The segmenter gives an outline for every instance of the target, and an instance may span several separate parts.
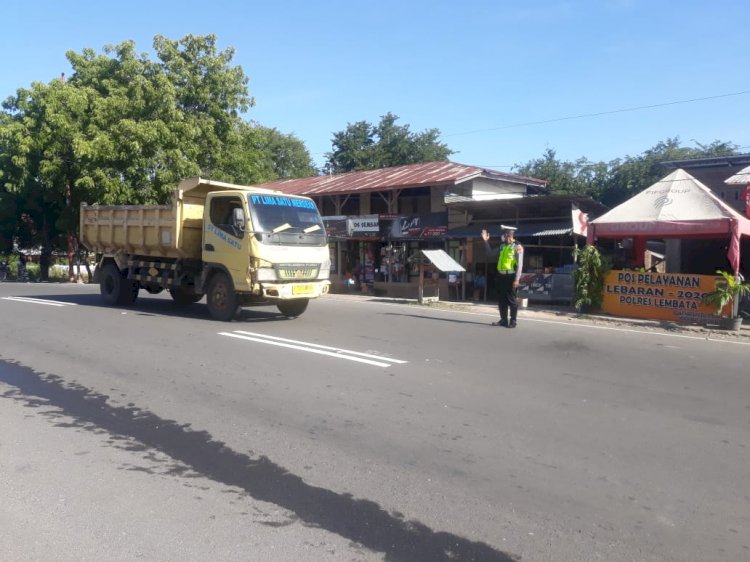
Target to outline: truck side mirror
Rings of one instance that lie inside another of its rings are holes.
[[[244,233],[245,229],[245,218],[244,213],[242,208],[233,208],[233,225],[240,231]]]

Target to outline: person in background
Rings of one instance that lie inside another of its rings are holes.
[[[19,280],[24,281],[28,281],[28,275],[26,267],[27,259],[24,253],[19,253],[18,261],[17,276]]]
[[[449,300],[457,301],[461,299],[459,299],[459,284],[458,280],[459,278],[457,272],[448,272],[447,276],[448,282]]]
[[[473,300],[484,300],[484,293],[486,285],[486,277],[482,270],[478,269],[474,277],[473,288]]]
[[[482,237],[489,256],[497,255],[497,272],[498,306],[500,314],[500,320],[491,324],[495,326],[501,326],[511,328],[515,328],[517,324],[517,292],[523,267],[523,247],[515,239],[515,227],[501,226],[503,234],[503,242],[497,250],[492,249],[489,243],[490,236],[487,230],[482,230]]]
[[[471,301],[473,294],[474,278],[474,274],[472,265],[469,261],[466,266],[466,270],[464,274],[465,292],[465,298]]]
[[[360,260],[356,260],[352,273],[355,281],[355,289],[361,289],[363,270]]]

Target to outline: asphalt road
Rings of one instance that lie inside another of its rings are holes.
[[[213,322],[203,303],[179,309],[168,296],[143,294],[132,309],[102,307],[96,286],[0,283],[0,551],[6,560],[254,560],[701,561],[750,559],[750,382],[748,341],[713,341],[700,336],[522,315],[517,330],[490,327],[491,314],[378,302],[333,295],[312,303],[303,317],[287,321],[272,307],[247,308],[234,323]]]

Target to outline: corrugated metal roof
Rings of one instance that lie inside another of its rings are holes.
[[[436,267],[443,272],[463,272],[467,270],[457,262],[448,254],[443,250],[436,249],[438,250],[422,250],[421,253]]]
[[[725,183],[732,185],[741,185],[750,184],[750,166],[747,166],[734,175],[729,178],[725,180]]]
[[[472,197],[465,196],[452,193],[447,193],[444,197],[444,201],[446,204],[457,203],[465,203],[475,201]]]
[[[310,196],[316,196],[423,187],[429,186],[454,185],[479,177],[521,184],[536,187],[546,187],[546,181],[447,161],[435,161],[380,169],[295,179],[281,180],[257,185],[257,187],[276,189],[289,194],[300,194]]]
[[[536,223],[518,224],[518,229],[515,234],[516,239],[522,238],[533,237],[564,236],[572,233],[572,226],[571,221],[551,221]],[[482,229],[487,229],[494,241],[498,241],[502,230],[499,224],[473,224],[463,227],[452,229],[447,232],[445,237],[450,239],[471,238],[480,238]]]
[[[572,233],[572,227],[568,227],[566,228],[556,228],[536,231],[526,236],[536,237],[559,236],[570,234]]]

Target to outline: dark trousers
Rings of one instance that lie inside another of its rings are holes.
[[[508,322],[510,313],[510,322],[516,322],[517,314],[517,289],[512,286],[515,279],[515,273],[509,274],[505,274],[499,273],[497,279],[496,285],[498,293],[498,305],[501,321]]]

